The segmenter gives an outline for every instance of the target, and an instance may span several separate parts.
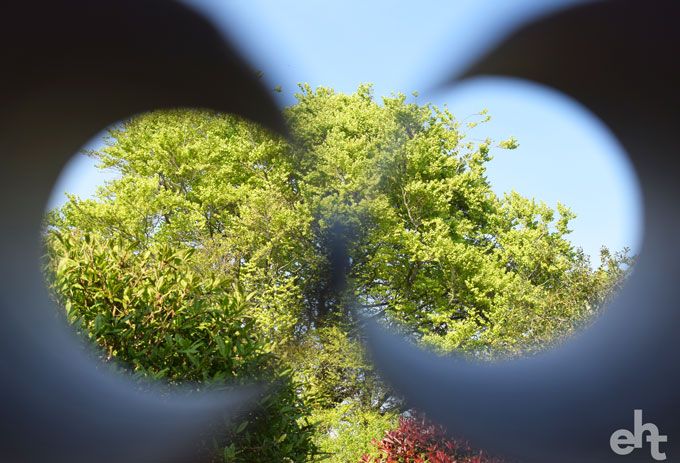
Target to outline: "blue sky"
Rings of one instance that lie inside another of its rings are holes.
[[[281,85],[283,92],[274,94],[282,105],[292,104],[298,82],[327,86],[343,92],[353,92],[361,82],[373,83],[376,96],[419,91],[418,101],[445,104],[461,120],[487,108],[492,120],[468,132],[470,139],[491,138],[498,141],[513,135],[521,145],[515,151],[497,150],[487,172],[497,194],[513,189],[527,196],[543,200],[553,207],[559,199],[576,212],[571,240],[596,259],[602,243],[615,249],[630,246],[637,251],[641,237],[641,207],[636,178],[624,152],[604,124],[573,100],[553,90],[528,82],[491,77],[466,81],[446,90],[432,91],[447,75],[464,70],[467,63],[523,22],[556,9],[579,2],[572,0],[472,0],[408,2],[404,1],[346,1],[185,0],[209,16],[226,36],[234,40],[255,68],[263,71],[265,83],[271,88]],[[65,190],[85,198],[114,174],[97,171],[90,159],[77,155],[65,169],[55,188],[49,207],[62,203]],[[90,146],[102,143],[95,138]]]

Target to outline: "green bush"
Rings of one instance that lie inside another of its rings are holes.
[[[316,427],[315,442],[321,454],[327,458],[323,462],[330,463],[340,463],[357,462],[363,455],[375,452],[373,441],[398,425],[398,414],[393,411],[383,413],[374,409],[362,407],[355,402],[341,403],[332,408],[316,410],[311,418]]]
[[[225,431],[224,441],[230,442],[220,452],[225,461],[281,461],[285,458],[302,461],[315,452],[311,437],[313,428],[303,423],[308,410],[298,397],[289,371],[281,370],[277,361],[258,337],[250,311],[249,298],[216,275],[199,275],[192,266],[192,249],[173,249],[166,245],[157,245],[140,252],[122,239],[105,239],[75,230],[58,232],[53,230],[46,235],[48,281],[54,294],[64,306],[67,318],[81,334],[100,347],[102,359],[114,360],[143,377],[161,379],[169,383],[199,382],[204,386],[240,383],[251,380],[276,380],[280,386],[271,394],[263,398],[255,411]]]

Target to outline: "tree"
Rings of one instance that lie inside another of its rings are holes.
[[[350,418],[387,416],[384,422],[394,423],[401,404],[373,373],[360,348],[360,332],[354,307],[426,345],[444,352],[458,350],[484,359],[536,351],[566,336],[592,318],[601,303],[624,278],[632,262],[626,254],[605,252],[605,264],[593,270],[586,255],[567,240],[573,213],[560,203],[556,209],[513,192],[500,197],[494,193],[484,171],[494,149],[513,149],[519,144],[512,138],[499,143],[467,141],[461,125],[446,108],[410,103],[401,94],[376,102],[367,84],[350,95],[302,85],[295,104],[285,110],[292,134],[290,143],[249,122],[209,111],[187,110],[159,111],[135,117],[110,130],[105,148],[90,153],[102,168],[115,168],[121,176],[100,188],[94,200],[71,198],[63,207],[48,214],[48,234],[81,232],[109,244],[119,239],[134,256],[163,248],[184,254],[198,281],[208,281],[216,275],[225,285],[250,295],[248,312],[260,349],[292,372],[297,395],[313,408],[317,427],[331,434],[346,427],[337,420],[339,407],[354,406]],[[70,311],[101,312],[107,321],[114,304],[90,305],[57,286]],[[330,269],[339,262],[348,274],[347,285],[342,285]],[[337,241],[347,244],[347,255],[338,254]],[[359,457],[371,442],[368,437],[357,448]],[[66,251],[54,248],[52,260]],[[96,262],[102,266],[113,255]]]

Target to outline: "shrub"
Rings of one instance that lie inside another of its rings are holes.
[[[382,413],[369,407],[363,407],[357,402],[344,402],[332,408],[314,410],[312,419],[316,429],[315,442],[325,463],[345,463],[357,461],[364,454],[371,451],[374,438],[397,426],[398,416],[395,412],[389,411]]]
[[[359,463],[501,463],[501,460],[473,451],[466,442],[450,439],[443,427],[430,422],[422,416],[414,416],[412,417],[400,417],[398,428],[386,433],[382,440],[373,442],[376,451],[373,455],[364,454]]]
[[[313,429],[304,422],[309,410],[296,393],[296,386],[289,370],[283,370],[257,335],[248,297],[218,276],[198,275],[192,264],[192,250],[158,245],[139,252],[131,243],[118,239],[108,239],[75,230],[59,232],[52,230],[46,236],[48,282],[54,295],[64,307],[66,316],[80,334],[98,345],[102,359],[127,367],[140,377],[160,379],[171,385],[186,382],[201,384],[199,388],[212,385],[235,384],[259,379],[268,382],[275,381],[280,385],[269,396],[263,397],[255,411],[233,423],[220,437],[223,447],[219,452],[221,460],[232,462],[269,461],[304,461],[316,452],[312,441]]]

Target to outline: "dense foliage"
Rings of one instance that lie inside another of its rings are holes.
[[[226,457],[243,461],[255,434],[268,436],[258,445],[279,450],[269,461],[304,461],[303,452],[330,454],[329,461],[355,461],[371,449],[371,440],[396,424],[402,404],[374,374],[361,349],[360,330],[350,303],[417,341],[441,351],[459,350],[484,359],[533,352],[563,338],[588,321],[623,279],[632,261],[625,253],[603,252],[604,263],[593,270],[587,257],[567,240],[572,212],[560,203],[556,209],[513,192],[500,197],[494,193],[484,171],[494,148],[517,148],[514,138],[500,143],[466,141],[464,129],[447,109],[407,102],[402,94],[376,102],[368,85],[349,95],[302,86],[297,103],[284,111],[292,132],[291,143],[232,116],[197,110],[158,111],[138,116],[110,130],[105,147],[90,153],[103,169],[114,169],[121,175],[100,188],[95,199],[70,198],[64,206],[47,214],[46,237],[52,288],[63,303],[70,320],[113,357],[145,373],[170,380],[220,381],[288,371],[289,394],[268,409],[269,432],[246,423]],[[339,258],[350,279],[343,288],[328,270]],[[347,243],[349,256],[338,256],[333,242]]]
[[[202,387],[221,386],[255,379],[280,382],[284,385],[261,399],[256,412],[232,426],[226,439],[231,443],[221,451],[227,461],[251,461],[249,455],[255,451],[265,461],[279,461],[282,454],[301,462],[315,451],[311,426],[300,419],[309,413],[306,406],[296,394],[290,372],[282,369],[258,337],[250,311],[250,300],[238,288],[230,286],[217,274],[198,276],[191,265],[192,249],[175,250],[164,244],[154,245],[140,253],[124,239],[104,238],[77,230],[48,234],[49,266],[52,286],[65,308],[67,318],[80,332],[102,348],[101,356],[108,360],[115,359],[143,378],[162,379],[169,383],[191,382]],[[231,445],[235,440],[240,446]]]
[[[387,432],[380,441],[374,440],[373,444],[375,448],[373,454],[364,454],[359,463],[474,463],[501,463],[501,460],[486,455],[482,452],[472,450],[468,444],[464,442],[453,440],[446,434],[446,430],[440,426],[429,422],[422,416],[400,417],[397,429]]]

